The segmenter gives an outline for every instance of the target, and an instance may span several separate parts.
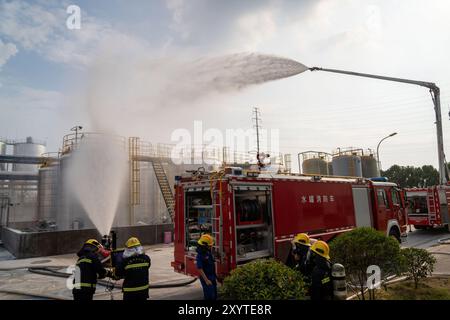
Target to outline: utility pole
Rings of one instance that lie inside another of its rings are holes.
[[[263,167],[263,164],[260,158],[260,139],[259,135],[261,127],[260,124],[261,121],[260,116],[260,112],[258,108],[256,106],[253,110],[253,115],[254,115],[253,119],[255,123],[254,126],[254,127],[256,131],[257,152],[257,157],[258,165],[259,167]]]

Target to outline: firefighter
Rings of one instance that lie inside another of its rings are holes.
[[[122,278],[124,279],[122,287],[123,295],[123,300],[147,300],[149,297],[149,269],[151,265],[151,260],[149,256],[145,254],[144,250],[139,240],[135,237],[132,237],[127,240],[126,245],[123,255],[123,261],[116,267],[115,274],[116,278]]]
[[[309,236],[305,233],[299,233],[294,237],[293,242],[294,247],[293,248],[293,253],[295,264],[293,268],[301,273],[305,276],[309,275],[307,271],[307,258],[308,252],[310,248],[310,241]]]
[[[196,261],[196,265],[199,271],[200,276],[200,280],[203,290],[205,300],[217,300],[217,284],[215,266],[215,262],[214,258],[212,254],[212,246],[214,245],[214,241],[211,235],[207,234],[203,234],[198,241],[197,254]]]
[[[319,240],[312,245],[310,249],[311,253],[310,259],[314,266],[312,270],[311,277],[311,289],[310,287],[311,300],[331,300],[333,296],[333,288],[331,278],[331,266],[329,252],[329,247],[326,242]]]
[[[97,279],[101,279],[112,275],[109,271],[103,267],[99,257],[101,253],[105,251],[100,243],[94,239],[89,239],[84,244],[81,249],[77,254],[78,258],[76,265],[77,269],[75,274],[74,287],[72,291],[74,300],[92,300],[96,289]]]

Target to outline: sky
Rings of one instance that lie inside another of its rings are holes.
[[[193,130],[195,120],[203,121],[203,128],[231,129],[252,127],[252,108],[260,108],[263,128],[279,130],[281,152],[290,153],[294,159],[299,152],[310,150],[330,152],[339,147],[375,148],[380,139],[395,131],[399,134],[383,142],[379,151],[383,169],[395,164],[420,166],[427,164],[437,165],[435,118],[429,91],[422,87],[320,72],[305,72],[298,75],[233,92],[207,94],[191,101],[182,98],[177,94],[192,87],[189,77],[172,78],[168,75],[178,59],[191,59],[244,52],[255,52],[275,55],[296,60],[310,67],[317,66],[435,82],[441,89],[445,151],[449,154],[450,124],[450,64],[447,59],[450,49],[450,2],[446,0],[403,0],[381,1],[339,0],[253,0],[243,1],[173,0],[21,1],[0,1],[0,138],[22,139],[28,136],[47,141],[48,151],[57,151],[65,134],[75,125],[82,125],[86,131],[107,130],[125,136],[139,136],[148,141],[170,143],[173,131],[182,128]],[[66,10],[72,4],[81,8],[81,29],[67,29],[66,21],[69,16]],[[167,84],[162,93],[159,89],[162,82]]]

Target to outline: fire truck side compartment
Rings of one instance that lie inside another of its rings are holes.
[[[355,212],[356,226],[359,227],[373,227],[372,214],[372,210],[370,205],[371,199],[370,195],[370,191],[368,188],[360,187],[353,187],[352,191],[353,193],[354,208]]]

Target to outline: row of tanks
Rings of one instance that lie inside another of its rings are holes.
[[[43,142],[34,140],[32,137],[27,137],[23,140],[0,140],[0,155],[10,155],[18,157],[39,157],[46,152],[46,144]],[[38,169],[38,165],[34,164],[30,164],[14,163],[12,166],[12,171],[19,172],[28,172],[37,173]],[[5,163],[0,163],[0,171],[9,171]],[[12,153],[10,149],[8,154],[8,146],[12,146]]]
[[[371,149],[363,150],[365,149],[347,148],[339,148],[331,153],[316,151],[307,151],[298,154],[299,159],[299,164],[301,164],[301,173],[306,174],[354,177],[362,177],[369,178],[376,177],[379,175],[377,158]]]

